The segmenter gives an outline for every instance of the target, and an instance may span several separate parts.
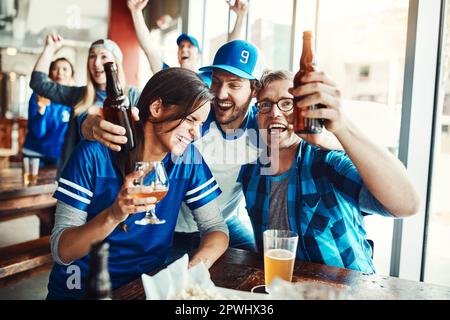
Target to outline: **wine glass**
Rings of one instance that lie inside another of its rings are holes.
[[[133,183],[135,187],[145,187],[145,192],[134,194],[133,197],[140,198],[154,197],[157,199],[157,203],[163,199],[169,190],[169,180],[167,174],[161,161],[154,161],[150,162],[136,162],[134,171],[143,171],[143,175],[139,179],[135,179]],[[156,224],[162,224],[167,221],[160,219],[156,216],[155,208],[147,211],[145,217],[134,222],[139,225]]]

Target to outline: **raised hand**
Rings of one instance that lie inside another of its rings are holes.
[[[138,12],[143,10],[147,4],[148,4],[149,0],[128,0],[127,3],[127,5],[130,11],[133,12]]]
[[[234,4],[232,5],[230,0],[226,0],[229,5],[231,10],[235,12],[238,15],[244,15],[247,13],[248,9],[248,2],[245,0],[235,0]]]
[[[61,48],[63,44],[63,37],[57,34],[48,34],[46,38],[45,45],[45,47],[54,51],[56,51]]]

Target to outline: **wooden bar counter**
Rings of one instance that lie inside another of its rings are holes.
[[[40,168],[37,183],[26,186],[23,181],[23,174],[21,168],[8,168],[0,170],[0,222],[32,215],[37,215],[40,220],[40,236],[50,235],[54,220],[54,213],[57,200],[52,197],[57,187],[55,180],[56,174],[56,168],[52,167],[48,168]]]
[[[338,287],[348,287],[351,299],[362,300],[419,300],[427,299],[450,300],[450,287],[436,285],[379,275],[369,275],[356,271],[312,263],[304,262],[297,260],[295,264],[293,282],[312,281]],[[263,260],[261,255],[238,249],[228,249],[224,255],[211,267],[210,272],[211,278],[216,286],[246,291],[250,291],[253,287],[264,284]],[[145,296],[141,278],[113,291],[113,298],[123,300],[134,299],[143,300]]]

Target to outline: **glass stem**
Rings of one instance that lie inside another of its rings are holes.
[[[155,209],[151,208],[153,209],[148,210],[146,214],[146,217],[152,219],[156,219]]]

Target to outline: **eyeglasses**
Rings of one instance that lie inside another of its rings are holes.
[[[264,100],[257,102],[256,101],[256,106],[261,114],[269,113],[271,111],[274,104],[283,112],[287,112],[293,109],[294,103],[292,98],[283,98],[276,102],[273,102],[269,100]]]

